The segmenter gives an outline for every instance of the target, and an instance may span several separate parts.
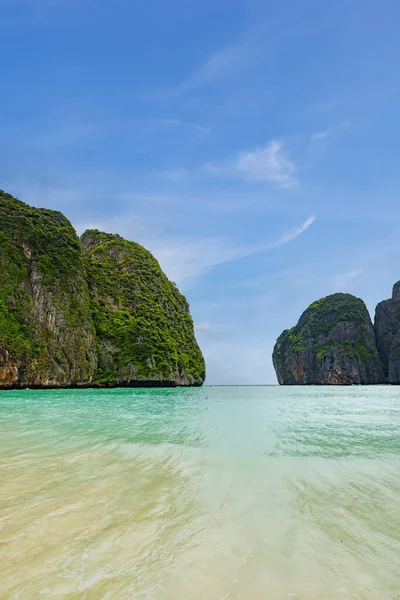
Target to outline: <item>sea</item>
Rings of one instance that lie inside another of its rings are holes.
[[[229,387],[207,386],[200,388],[152,389],[28,390],[0,392],[0,599],[15,600],[67,599],[72,600],[387,600],[400,599],[400,387],[379,386],[363,387]]]

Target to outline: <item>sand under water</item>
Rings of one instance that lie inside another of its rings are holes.
[[[235,599],[246,600],[335,600],[342,599],[389,600],[400,598],[400,387],[302,388],[268,387],[204,387],[200,389],[145,389],[21,391],[0,392],[0,599],[39,599],[114,600],[136,599],[209,600]]]

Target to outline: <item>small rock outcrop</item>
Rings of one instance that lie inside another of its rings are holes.
[[[394,285],[391,299],[383,301],[377,305],[375,315],[375,330],[378,349],[382,360],[385,376],[388,383],[396,384],[400,384],[400,281]]]
[[[105,386],[151,386],[202,385],[205,378],[205,363],[194,336],[194,328],[187,301],[167,278],[149,251],[118,236],[87,230],[80,241],[69,221],[59,212],[31,207],[0,190],[0,389],[31,387],[44,388]]]
[[[362,300],[349,294],[338,293],[316,301],[304,312],[296,326],[283,332],[277,340],[273,353],[273,362],[279,383],[284,385],[327,384],[331,385],[376,384],[384,381],[384,371],[375,340],[374,329],[367,308]]]

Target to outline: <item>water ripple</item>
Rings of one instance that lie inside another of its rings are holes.
[[[170,599],[181,598],[219,600],[223,598],[261,600],[270,599],[336,600],[340,598],[368,600],[399,598],[400,580],[397,567],[400,547],[400,390],[383,386],[364,388],[239,388],[219,387],[197,389],[14,391],[0,394],[0,569],[0,598],[15,599]]]

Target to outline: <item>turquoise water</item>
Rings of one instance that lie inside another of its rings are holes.
[[[181,599],[306,600],[367,599],[382,600],[400,598],[400,387],[317,388],[241,387],[205,387],[198,389],[144,389],[29,391],[0,392],[0,599]]]

